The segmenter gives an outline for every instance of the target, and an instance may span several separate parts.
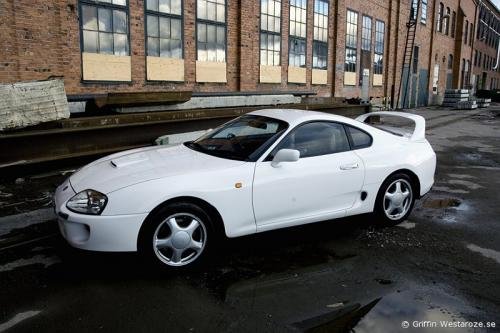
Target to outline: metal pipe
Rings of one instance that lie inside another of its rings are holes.
[[[498,42],[497,45],[497,52],[496,63],[494,67],[493,66],[493,70],[497,70],[499,65],[500,49],[500,42]]]

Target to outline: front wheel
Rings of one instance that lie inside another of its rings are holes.
[[[378,220],[384,225],[392,226],[403,222],[410,214],[414,204],[415,198],[411,180],[410,177],[405,174],[395,174],[386,179],[382,185],[377,196],[375,211]]]
[[[213,236],[212,222],[210,216],[197,206],[189,203],[174,203],[163,208],[150,219],[141,231],[139,239],[139,252],[157,266],[177,270],[185,268],[192,268],[198,266],[205,261],[210,249],[211,236]]]

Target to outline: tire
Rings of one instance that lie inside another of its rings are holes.
[[[138,252],[148,260],[153,266],[174,271],[201,268],[210,255],[216,235],[212,218],[202,209],[196,205],[189,203],[180,203],[169,204],[163,207],[147,220],[145,224],[141,229],[138,242]]]
[[[415,188],[410,177],[406,174],[402,173],[397,173],[387,178],[381,186],[377,195],[375,206],[375,215],[379,224],[386,226],[394,226],[404,221],[410,214],[413,208],[415,200]]]

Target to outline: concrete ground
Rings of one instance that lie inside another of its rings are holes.
[[[149,270],[136,254],[109,254],[80,252],[69,248],[58,234],[51,210],[51,191],[65,176],[58,172],[20,179],[0,185],[0,331],[131,331],[203,331],[274,332],[287,331],[342,332],[352,329],[357,332],[398,332],[409,326],[405,331],[432,332],[447,331],[441,325],[459,325],[495,325],[498,331],[500,324],[500,206],[498,187],[500,183],[500,108],[492,106],[489,110],[459,111],[432,108],[413,110],[427,118],[427,136],[438,156],[436,183],[431,193],[418,202],[408,221],[397,227],[378,228],[370,215],[321,223],[229,240],[222,245],[212,265],[201,272],[170,275]],[[486,331],[469,327],[457,331]]]

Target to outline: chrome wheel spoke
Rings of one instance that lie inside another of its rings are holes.
[[[184,249],[180,249],[172,248],[172,254],[171,261],[174,263],[180,263],[181,259],[182,259],[182,255],[184,251]]]
[[[191,241],[189,248],[197,252],[201,250],[203,246],[203,243],[198,241],[192,240]]]
[[[171,248],[173,247],[171,241],[170,236],[169,238],[161,239],[157,239],[155,240],[155,244],[156,248],[160,249],[165,248]]]
[[[403,198],[406,198],[404,199],[408,198],[409,194],[410,196],[410,192],[407,188],[403,193],[402,191]]]
[[[184,230],[192,237],[192,236],[194,232],[200,225],[200,224],[197,220],[193,219],[190,223]]]
[[[177,231],[181,230],[181,228],[178,223],[176,219],[177,218],[171,218],[166,221],[166,222],[170,229],[172,234],[176,233]]]
[[[399,181],[395,183],[396,187],[396,191],[394,192],[398,193],[402,193],[401,186],[401,182]]]
[[[388,186],[384,195],[384,199],[383,206],[386,215],[389,219],[393,220],[397,220],[401,218],[408,213],[411,206],[412,200],[412,189],[410,183],[404,179],[398,179],[393,182]]]

